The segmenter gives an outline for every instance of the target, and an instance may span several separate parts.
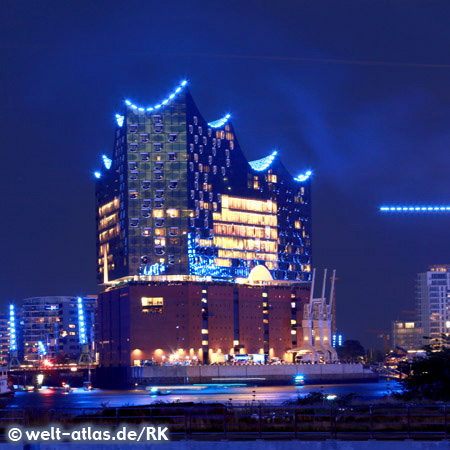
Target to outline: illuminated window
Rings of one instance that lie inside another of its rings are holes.
[[[179,210],[177,209],[166,209],[167,217],[174,218],[179,217]]]
[[[163,311],[164,300],[163,297],[141,297],[141,301],[142,311],[144,313],[157,313],[161,314]]]
[[[164,297],[142,297],[141,300],[141,305],[146,307],[149,306],[163,306],[164,301],[163,298]]]

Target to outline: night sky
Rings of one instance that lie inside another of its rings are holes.
[[[245,1],[25,1],[1,1],[0,24],[1,231],[0,306],[29,296],[90,294],[97,292],[95,273],[95,208],[93,171],[101,167],[100,154],[112,152],[115,112],[119,112],[124,98],[149,105],[160,101],[186,76],[195,101],[207,120],[214,120],[231,111],[238,140],[249,159],[261,158],[276,148],[293,175],[313,169],[313,263],[318,269],[337,268],[338,326],[345,338],[359,339],[366,345],[380,345],[375,336],[364,331],[389,329],[391,320],[401,317],[401,311],[414,309],[414,281],[417,273],[436,263],[450,263],[450,215],[385,215],[378,212],[380,204],[409,205],[450,204],[450,4],[446,1]]]

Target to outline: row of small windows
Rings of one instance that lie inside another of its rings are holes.
[[[161,161],[156,161],[154,164],[154,170],[156,171],[160,171],[164,169],[164,165],[165,163]],[[136,171],[138,168],[138,163],[136,162],[129,162],[128,165],[130,171]]]
[[[141,152],[140,154],[140,158],[142,162],[146,162],[150,160],[150,153],[148,152]],[[169,161],[176,161],[177,159],[177,154],[174,152],[169,152],[171,153],[167,153],[167,154]],[[156,164],[160,163],[163,164],[162,162],[157,162]]]
[[[168,233],[170,237],[174,237],[179,236],[180,232],[178,227],[170,227]],[[152,234],[152,228],[150,227],[143,227],[141,233],[142,236],[146,237],[150,237]],[[155,230],[155,236],[165,236],[166,234],[166,229],[157,229],[159,230]]]
[[[129,193],[129,198],[132,199],[137,199],[139,198],[139,194],[137,190],[130,190]],[[169,184],[169,190],[173,190],[177,189],[178,184],[178,180],[171,180]],[[151,185],[151,181],[143,181],[141,187],[144,190],[149,190]],[[159,198],[158,194],[155,194],[155,199],[161,198],[162,200],[163,196]]]
[[[143,133],[138,136],[140,137],[139,138],[141,143],[145,143],[149,142],[150,138],[150,137],[149,133]],[[168,136],[168,142],[172,143],[177,141],[178,137],[178,133],[168,133],[167,138]],[[163,126],[162,124],[160,125],[156,125],[154,129],[155,133],[162,133],[163,131]],[[130,134],[134,134],[137,133],[137,129],[137,125],[130,125],[129,132]],[[136,127],[136,128],[132,128],[132,127]]]
[[[163,148],[163,143],[153,143],[153,150],[156,152],[162,152]],[[129,151],[132,152],[137,152],[139,148],[139,144],[137,143],[129,143]]]

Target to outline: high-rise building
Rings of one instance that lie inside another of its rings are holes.
[[[394,321],[392,324],[392,345],[395,352],[398,348],[408,350],[418,350],[422,348],[423,342],[423,329],[419,327],[417,322],[411,321]]]
[[[8,365],[9,360],[10,356],[10,332],[9,319],[9,315],[5,314],[0,316],[0,366],[4,366]]]
[[[80,302],[79,297],[59,296],[51,296],[49,297],[36,297],[25,299],[23,303],[23,330],[24,358],[28,361],[37,361],[42,356],[53,358],[59,355],[69,355],[80,354],[83,345],[94,342],[94,333],[95,315],[97,304],[97,296],[82,297]]]
[[[417,303],[420,319],[419,325],[423,330],[423,335],[435,339],[440,339],[443,334],[449,335],[450,331],[450,265],[432,265],[427,272],[421,273],[417,275],[416,289]]]
[[[247,278],[253,266],[263,265],[269,270],[274,280],[311,281],[311,213],[310,170],[294,177],[285,169],[276,150],[258,160],[248,162],[240,147],[229,115],[211,122],[206,121],[197,108],[184,80],[170,96],[154,106],[138,106],[127,100],[122,113],[116,115],[115,144],[110,157],[103,155],[103,170],[96,172],[97,250],[97,270],[99,282],[124,281],[131,278],[150,281],[161,275],[166,280],[174,280],[182,276],[184,280],[206,279],[219,280]]]

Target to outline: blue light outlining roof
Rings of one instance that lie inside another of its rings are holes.
[[[228,114],[223,117],[215,121],[208,123],[209,126],[213,128],[219,128],[226,124],[229,119],[232,117],[230,116],[232,115]]]
[[[398,212],[405,213],[403,212],[414,213],[423,213],[436,212],[440,213],[445,212],[450,212],[450,206],[383,206],[378,209],[382,212]]]
[[[87,343],[86,324],[83,305],[83,301],[81,297],[77,298],[78,320],[78,327],[79,341],[80,345],[88,344]]]
[[[309,170],[303,174],[301,174],[294,178],[295,181],[302,182],[307,181],[312,175],[312,171]]]
[[[9,307],[9,311],[10,333],[10,351],[17,351],[17,339],[16,328],[15,313],[15,309],[14,305],[11,304]]]
[[[146,111],[153,111],[154,109],[158,109],[162,106],[166,104],[176,96],[182,89],[187,83],[187,80],[183,80],[183,81],[171,95],[167,98],[158,104],[157,104],[152,107],[143,108],[145,107],[139,107],[134,104],[129,100],[125,100],[125,104],[133,109],[143,112]]]
[[[105,167],[108,171],[111,167],[112,163],[112,159],[108,158],[106,155],[102,155],[102,159]]]
[[[121,114],[116,114],[115,116],[117,124],[120,127],[122,127],[124,122],[124,116],[120,115]]]
[[[38,353],[41,355],[45,356],[47,355],[47,351],[42,341],[38,341]]]
[[[256,171],[264,171],[268,169],[273,162],[278,153],[279,152],[275,150],[269,155],[263,158],[254,161],[250,161],[249,163],[252,169]]]
[[[95,178],[99,179],[101,176],[101,172],[97,171],[95,171],[94,174]]]

